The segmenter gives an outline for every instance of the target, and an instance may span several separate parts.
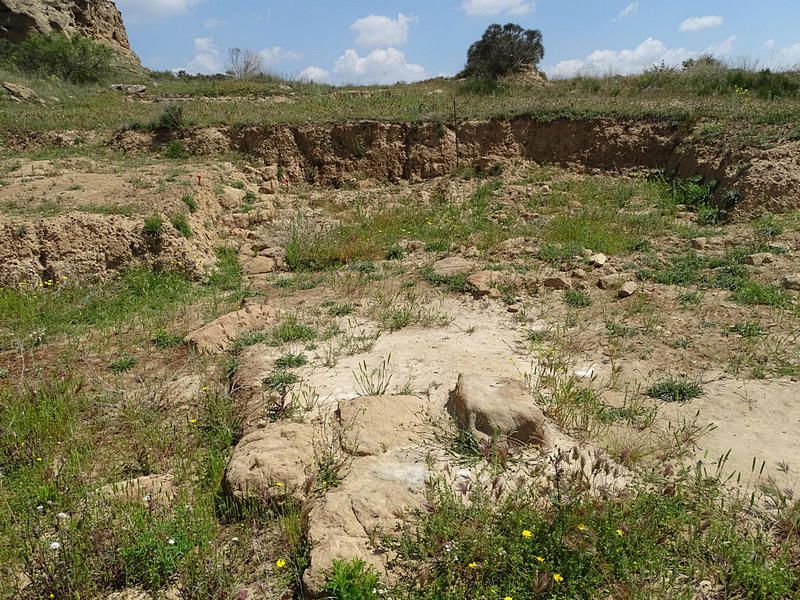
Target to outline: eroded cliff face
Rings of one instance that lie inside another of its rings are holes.
[[[131,49],[121,14],[114,3],[109,0],[0,0],[0,39],[7,39],[14,43],[20,43],[33,33],[46,33],[54,30],[69,34],[77,33],[108,45],[117,51],[121,57],[140,64],[139,58]]]

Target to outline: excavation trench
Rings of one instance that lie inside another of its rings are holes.
[[[120,132],[111,141],[112,146],[128,150],[156,150],[177,136],[191,153],[208,156],[236,150],[275,166],[290,180],[329,186],[347,186],[354,180],[369,178],[379,181],[416,180],[427,179],[451,173],[458,166],[486,166],[492,162],[519,158],[543,163],[576,164],[588,168],[617,171],[635,168],[662,169],[669,175],[685,177],[698,175],[717,182],[715,201],[742,219],[763,212],[783,212],[800,208],[800,199],[795,191],[800,185],[800,142],[786,142],[767,149],[706,144],[686,126],[665,121],[608,119],[539,121],[523,117],[508,120],[465,121],[456,128],[439,123],[392,123],[373,121],[357,121],[335,124],[277,125],[188,129],[175,135],[169,132]]]

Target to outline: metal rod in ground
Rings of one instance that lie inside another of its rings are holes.
[[[456,159],[456,166],[458,169],[460,165],[459,146],[458,131],[457,118],[456,103],[456,99],[454,96],[453,101],[453,120],[455,137]]]

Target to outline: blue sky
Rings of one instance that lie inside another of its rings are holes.
[[[797,0],[495,0],[357,0],[345,2],[307,0],[115,0],[125,20],[132,46],[149,69],[181,69],[203,73],[224,72],[228,48],[236,46],[260,51],[265,67],[274,73],[332,83],[391,83],[454,74],[463,67],[467,49],[491,23],[515,22],[527,28],[539,28],[543,32],[546,55],[540,67],[552,77],[564,77],[580,73],[632,73],[662,61],[678,66],[684,59],[708,52],[734,61],[757,60],[761,67],[782,68],[800,65],[800,12]]]

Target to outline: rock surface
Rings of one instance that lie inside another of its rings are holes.
[[[4,82],[2,86],[6,91],[10,93],[12,97],[24,100],[36,100],[38,97],[34,91],[24,86],[8,82]]]
[[[635,294],[638,289],[638,284],[632,281],[626,281],[620,288],[617,294],[619,298],[627,298]]]
[[[105,485],[98,490],[98,494],[122,499],[142,501],[168,501],[172,496],[174,477],[168,473],[164,475],[153,475],[136,478]]]
[[[184,342],[198,353],[215,355],[222,354],[230,345],[236,337],[242,333],[251,331],[262,330],[277,319],[277,311],[266,305],[251,305],[223,316],[193,332],[186,337]]]
[[[354,456],[374,456],[413,444],[419,439],[419,432],[414,429],[425,409],[425,403],[417,396],[392,396],[391,395],[362,397],[341,402],[338,411],[339,419],[344,423],[355,423],[348,437],[343,440],[343,450]]]
[[[107,0],[0,0],[0,39],[6,39],[15,44],[21,43],[32,34],[56,31],[69,35],[76,33],[107,45],[111,47],[127,60],[140,64],[138,56],[132,51],[122,17],[114,2]]]
[[[572,283],[570,279],[566,277],[550,277],[544,280],[544,286],[551,289],[562,290],[572,289]]]
[[[435,274],[441,277],[451,277],[464,274],[469,273],[475,270],[476,266],[473,262],[457,256],[453,256],[438,261],[433,264],[432,268]]]
[[[784,288],[792,290],[800,291],[800,273],[793,274],[788,274],[783,277],[781,281]]]
[[[282,422],[268,425],[245,436],[236,446],[226,469],[225,482],[236,498],[280,499],[288,495],[302,498],[305,494],[306,480],[313,475],[315,462],[313,442],[314,428],[309,424]]]
[[[469,276],[465,282],[466,286],[478,297],[482,297],[491,294],[493,290],[498,291],[491,285],[502,280],[504,276],[500,272],[488,270],[484,270],[475,273]]]
[[[461,427],[470,430],[481,438],[491,437],[497,432],[520,442],[544,446],[548,443],[544,415],[534,402],[529,392],[521,382],[515,379],[494,377],[489,375],[472,375],[461,373],[455,388],[450,394],[447,405],[447,409]]]

